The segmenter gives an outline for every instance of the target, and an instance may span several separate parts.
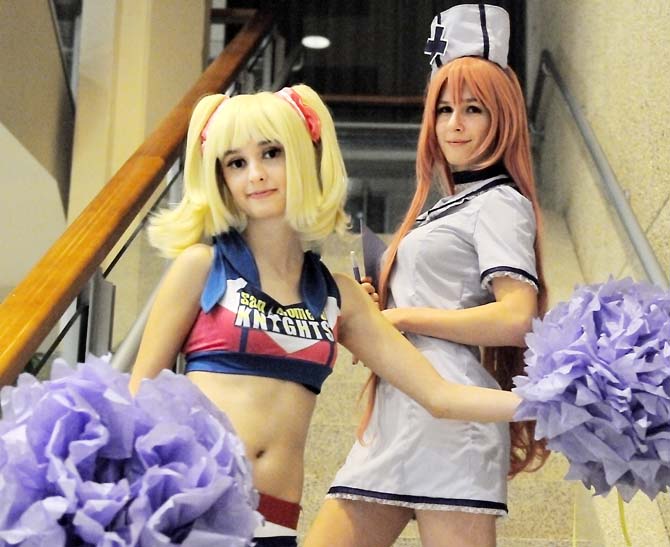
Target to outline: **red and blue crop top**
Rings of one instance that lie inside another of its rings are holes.
[[[309,251],[305,253],[300,283],[300,293],[304,302],[283,306],[261,290],[258,271],[253,255],[240,235],[234,231],[214,237],[214,260],[201,299],[201,308],[183,348],[186,359],[186,372],[199,371],[270,377],[299,383],[315,393],[319,393],[323,383],[332,370],[337,354],[337,323],[340,311],[340,296],[335,280],[317,255]]]

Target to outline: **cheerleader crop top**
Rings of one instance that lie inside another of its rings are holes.
[[[324,381],[332,371],[337,354],[337,323],[340,312],[340,296],[335,280],[317,255],[309,251],[305,253],[300,283],[301,302],[289,305],[280,304],[261,290],[258,271],[253,255],[240,235],[234,231],[214,237],[214,260],[201,297],[201,309],[183,347],[186,360],[186,372],[199,371],[268,377],[295,382],[318,394]]]

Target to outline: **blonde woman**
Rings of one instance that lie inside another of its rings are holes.
[[[338,341],[364,360],[370,369],[415,399],[435,417],[488,421],[511,420],[519,399],[511,393],[458,385],[441,379],[426,359],[386,320],[361,287],[347,275],[332,275],[312,250],[331,232],[344,230],[347,220],[344,211],[346,176],[331,116],[318,95],[309,86],[299,85],[274,94],[266,92],[229,98],[222,95],[205,96],[195,107],[187,138],[184,197],[177,208],[154,217],[149,233],[152,243],[174,261],[158,291],[131,376],[131,390],[136,391],[142,379],[155,376],[161,369],[172,366],[179,351],[186,356],[186,374],[230,418],[244,444],[253,468],[255,485],[261,494],[260,511],[266,518],[265,526],[257,531],[256,545],[296,545],[296,531],[303,485],[303,458],[308,428],[318,394],[335,361]],[[212,245],[201,242],[213,237]]]

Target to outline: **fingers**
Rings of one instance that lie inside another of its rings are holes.
[[[361,286],[376,304],[379,302],[379,296],[375,288],[371,283],[371,279],[368,277],[366,277],[361,280]]]

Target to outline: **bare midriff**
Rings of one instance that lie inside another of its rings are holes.
[[[252,466],[255,487],[262,492],[290,502],[299,503],[302,493],[304,469],[304,452],[308,429],[316,401],[316,395],[301,385],[288,381],[262,377],[194,371],[188,374],[189,379],[202,390],[209,399],[228,416],[243,443]]]

